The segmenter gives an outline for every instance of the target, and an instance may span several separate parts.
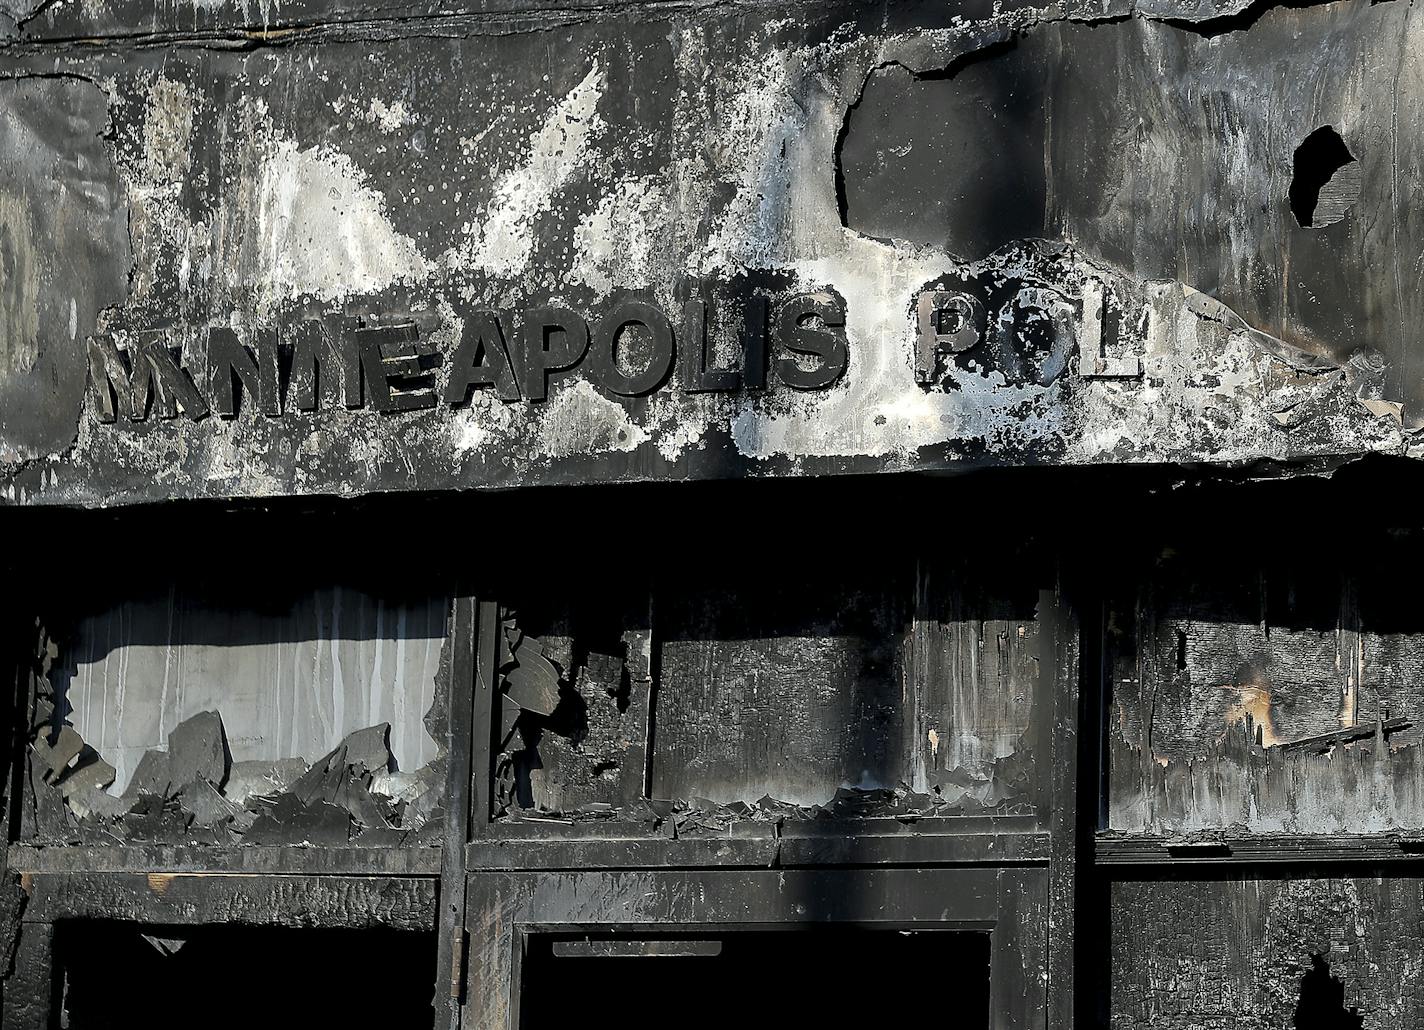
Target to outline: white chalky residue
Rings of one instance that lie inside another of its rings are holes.
[[[868,238],[843,226],[836,204],[833,150],[846,100],[817,72],[819,57],[814,50],[789,50],[757,67],[740,68],[731,78],[745,84],[738,96],[720,101],[728,113],[719,142],[736,144],[721,172],[737,185],[736,195],[719,213],[704,245],[687,260],[688,273],[727,277],[747,268],[790,271],[802,291],[833,287],[845,300],[849,364],[844,377],[832,388],[778,403],[773,397],[744,397],[730,424],[737,450],[751,458],[871,455],[911,464],[918,449],[950,442],[982,440],[992,452],[1042,447],[1078,462],[1102,447],[1147,453],[1173,439],[1170,425],[1147,425],[1148,419],[1166,422],[1172,409],[1146,413],[1094,383],[1072,404],[1065,395],[1066,378],[1047,386],[1008,383],[1000,373],[958,375],[953,391],[926,390],[914,380],[912,302],[924,285],[962,265],[942,250]],[[1252,364],[1222,350],[1218,349],[1191,362],[1198,373],[1207,359],[1235,395],[1252,393]],[[1178,327],[1174,347],[1192,346],[1199,319],[1189,315]],[[1240,436],[1256,449],[1263,435],[1261,426],[1252,426]],[[1012,260],[996,274],[1013,275]],[[1187,370],[1177,376],[1186,390]]]
[[[745,84],[741,90],[723,100],[718,136],[705,147],[705,158],[712,165],[687,170],[686,176],[710,176],[736,184],[735,196],[720,214],[704,245],[688,257],[687,272],[704,275],[732,267],[774,268],[785,259],[784,246],[797,227],[793,212],[793,171],[786,156],[786,145],[807,135],[807,112],[793,96],[793,87],[805,70],[803,51],[785,51],[771,60],[737,69],[734,80]]]
[[[537,216],[552,209],[556,195],[592,162],[591,143],[604,124],[596,109],[604,87],[604,76],[596,60],[587,75],[549,112],[540,128],[532,135],[524,159],[498,178],[481,222],[467,226],[468,240],[449,254],[447,259],[464,271],[482,271],[498,278],[511,278],[525,271],[530,262],[537,234],[534,223]]]
[[[180,200],[185,183],[191,172],[194,112],[204,98],[187,85],[158,73],[151,80],[134,160],[119,163],[130,199],[129,231],[135,257],[130,282],[130,302],[143,302],[163,287],[156,281],[158,260],[144,257],[171,246],[179,255],[180,292],[187,293],[194,258],[203,259],[199,249],[206,241],[203,222],[191,222]]]
[[[499,448],[515,433],[516,427],[530,420],[525,402],[504,402],[495,397],[492,390],[487,388],[472,389],[469,405],[454,409],[452,413],[449,434],[449,445],[454,455],[459,457],[487,446]]]
[[[387,105],[380,97],[373,97],[365,115],[367,121],[379,126],[383,132],[392,133],[404,126],[414,123],[414,117],[401,99]]]
[[[640,176],[621,179],[600,200],[597,208],[582,217],[574,232],[574,256],[567,274],[569,280],[587,285],[602,296],[617,288],[656,287],[659,272],[655,258],[659,246],[666,243],[667,234],[655,228],[666,221],[669,201],[666,189],[655,176]]]
[[[686,395],[681,398],[656,398],[650,403],[645,427],[654,441],[661,457],[667,462],[676,462],[686,451],[699,447],[714,423],[715,407],[719,402],[717,395],[704,394],[695,402],[685,401]]]
[[[540,303],[567,303],[596,323],[617,290],[644,287],[675,323],[681,311],[672,290],[685,275],[725,282],[745,273],[779,295],[834,289],[845,301],[850,366],[842,380],[826,391],[788,391],[772,372],[767,390],[686,395],[678,377],[631,409],[596,386],[560,383],[545,403],[505,403],[479,388],[468,403],[381,422],[372,413],[322,409],[323,430],[303,442],[295,468],[251,459],[267,425],[254,410],[235,420],[179,421],[181,463],[143,437],[81,421],[75,453],[146,473],[158,487],[255,494],[313,490],[358,493],[378,483],[397,459],[409,470],[420,460],[469,482],[537,480],[559,459],[634,450],[673,462],[704,446],[724,446],[724,430],[749,459],[791,459],[791,470],[814,470],[816,457],[869,455],[886,469],[912,467],[921,448],[1004,454],[1031,447],[1052,463],[1179,460],[1188,453],[1226,462],[1408,447],[1394,419],[1372,419],[1337,376],[1292,376],[1225,317],[1188,306],[1181,282],[1147,284],[1155,315],[1142,324],[1143,379],[1086,381],[1070,371],[1049,387],[1009,384],[1001,373],[955,375],[954,387],[926,389],[913,379],[913,297],[948,270],[1010,278],[1022,270],[1010,257],[969,270],[941,249],[871,239],[842,226],[835,194],[835,139],[865,70],[895,62],[922,72],[942,66],[963,47],[956,32],[865,38],[848,31],[817,47],[778,46],[739,61],[709,51],[702,28],[686,28],[672,36],[677,102],[662,125],[649,127],[614,107],[607,60],[576,69],[568,92],[537,100],[522,135],[501,120],[473,114],[452,124],[466,167],[452,168],[451,201],[459,204],[464,172],[488,189],[437,262],[423,260],[417,243],[397,231],[363,147],[385,154],[421,93],[370,101],[368,91],[332,103],[354,128],[314,147],[257,95],[224,109],[223,133],[235,143],[213,208],[199,219],[178,197],[190,176],[193,115],[215,101],[158,73],[149,81],[146,116],[123,137],[135,259],[130,303],[149,303],[171,285],[154,281],[174,253],[180,295],[209,296],[214,316],[277,321],[292,317],[290,301],[308,293],[332,308],[398,282],[421,286],[440,314],[436,351],[451,356],[460,321],[447,302],[457,288],[466,305],[521,310]],[[1061,288],[1071,302],[1075,275],[1119,280],[1119,272],[1070,254]],[[51,500],[85,500],[86,479],[43,473]],[[317,459],[330,448],[344,452],[357,471],[334,485]],[[1309,435],[1283,431],[1276,418],[1297,411],[1313,420]],[[737,337],[730,320],[716,335],[723,344]],[[517,361],[517,319],[506,328]],[[498,131],[498,153],[481,143]]]
[[[291,140],[278,140],[263,161],[256,195],[258,247],[266,280],[265,289],[272,298],[310,296],[333,302],[354,294],[372,293],[398,282],[421,280],[431,268],[412,239],[396,231],[387,215],[384,197],[365,183],[364,173],[344,154],[325,148],[300,149]]]
[[[616,451],[632,451],[648,439],[649,435],[644,429],[633,423],[622,405],[600,394],[596,388],[584,379],[558,388],[546,405],[539,427],[538,446],[545,455],[556,458]]]

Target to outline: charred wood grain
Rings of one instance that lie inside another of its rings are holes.
[[[1400,1028],[1420,1025],[1424,1001],[1419,972],[1424,940],[1417,932],[1424,909],[1423,881],[1416,878],[1341,877],[1326,879],[1253,879],[1119,882],[1112,887],[1112,1027],[1117,1030],[1151,1027],[1166,1030],[1274,1030],[1286,1026]],[[1308,983],[1321,961],[1342,990],[1334,1005],[1323,1005]]]
[[[61,873],[76,872],[159,872],[318,875],[434,876],[440,872],[441,850],[436,848],[320,848],[316,847],[161,845],[42,847],[15,845],[9,850],[9,863],[15,872]]]
[[[42,923],[27,923],[21,927],[12,969],[0,985],[0,1024],[7,1030],[50,1030],[54,1026],[53,1015],[57,1002],[58,987],[54,959],[54,925]]]
[[[49,923],[64,919],[114,919],[163,925],[201,923],[299,927],[386,927],[396,929],[433,930],[436,925],[436,881],[435,877],[268,876],[191,873],[26,873],[22,881],[31,898],[24,917],[26,923]]]
[[[1313,868],[1329,864],[1388,865],[1399,875],[1413,876],[1424,870],[1424,834],[1244,834],[1215,833],[1172,837],[1103,833],[1095,841],[1096,862],[1101,865],[1126,866],[1155,866],[1161,869],[1227,865],[1241,869],[1262,866],[1289,866]]]
[[[1106,741],[1111,773],[1108,825],[1116,830],[1167,835],[1236,828],[1265,833],[1373,833],[1424,828],[1424,782],[1419,713],[1424,710],[1424,625],[1413,617],[1388,566],[1410,560],[1400,545],[1382,543],[1356,555],[1348,569],[1337,559],[1294,568],[1277,550],[1238,562],[1234,553],[1174,558],[1143,578],[1133,613],[1121,613],[1134,638],[1114,670],[1114,700]]]
[[[791,835],[768,828],[761,834],[672,840],[650,837],[594,837],[578,840],[556,837],[537,840],[491,839],[470,845],[466,861],[469,870],[576,870],[594,868],[802,868],[826,865],[861,866],[938,866],[982,863],[996,865],[1044,865],[1050,860],[1050,835],[1036,832],[956,832],[951,828],[938,833],[921,824],[903,827],[900,833],[847,833],[844,828],[811,835]]]
[[[476,697],[488,697],[480,683],[488,683],[493,674],[491,648],[496,606],[463,595],[453,601],[448,638],[448,676],[443,686],[448,698],[447,775],[443,847],[438,895],[434,1020],[437,1027],[459,1028],[461,1018],[462,960],[465,949],[465,845],[469,838],[476,772],[473,761],[477,728],[483,726],[474,716]]]

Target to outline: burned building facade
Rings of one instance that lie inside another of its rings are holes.
[[[469,1028],[844,1025],[893,1017],[993,1029],[1415,1028],[1424,1018],[1424,612],[1416,602],[1424,423],[1424,26],[1404,0],[1292,3],[1234,0],[670,3],[0,0],[0,521],[4,526],[0,1010],[7,1028],[386,1024]]]

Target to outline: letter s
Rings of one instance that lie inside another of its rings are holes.
[[[827,293],[817,293],[794,297],[782,305],[777,317],[777,335],[779,344],[791,353],[779,359],[776,365],[778,376],[789,387],[804,390],[822,389],[835,383],[844,372],[848,361],[847,342],[843,330],[845,323],[845,312],[842,300]],[[803,368],[795,355],[804,355],[817,359],[810,369]],[[812,318],[821,320],[825,328],[820,328],[807,324]]]

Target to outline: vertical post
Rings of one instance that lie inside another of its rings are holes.
[[[34,695],[30,658],[35,644],[35,623],[24,618],[14,590],[0,606],[0,674],[5,685],[0,704],[0,736],[4,749],[0,778],[0,930],[0,1027],[49,1026],[53,993],[52,924],[35,924],[24,930],[21,920],[28,896],[8,867],[9,845],[20,838],[22,825],[33,821],[22,818],[27,779],[28,730],[32,722]],[[12,564],[9,570],[13,581],[19,581]]]
[[[498,746],[497,734],[502,728],[501,698],[495,688],[498,638],[501,628],[498,603],[486,600],[478,605],[476,619],[475,673],[473,687],[472,735],[471,761],[473,781],[472,787],[469,839],[478,839],[486,834],[495,802],[494,792],[493,765]]]
[[[437,925],[437,977],[434,1001],[434,1027],[460,1030],[465,956],[465,846],[468,839],[471,801],[474,692],[476,688],[478,603],[472,596],[457,596],[453,602],[450,624],[450,659],[448,669],[448,764],[445,811],[445,827],[439,888],[439,915]]]
[[[1079,837],[1079,698],[1080,664],[1079,625],[1072,606],[1064,599],[1061,581],[1056,590],[1040,592],[1040,675],[1047,679],[1042,685],[1052,705],[1050,828],[1047,953],[1047,1026],[1053,1030],[1070,1030],[1074,1025],[1074,983],[1075,915]]]
[[[7,1030],[47,1030],[58,1023],[54,1018],[58,979],[55,968],[53,943],[54,923],[22,923],[15,953],[13,970],[0,991],[0,1025]]]

